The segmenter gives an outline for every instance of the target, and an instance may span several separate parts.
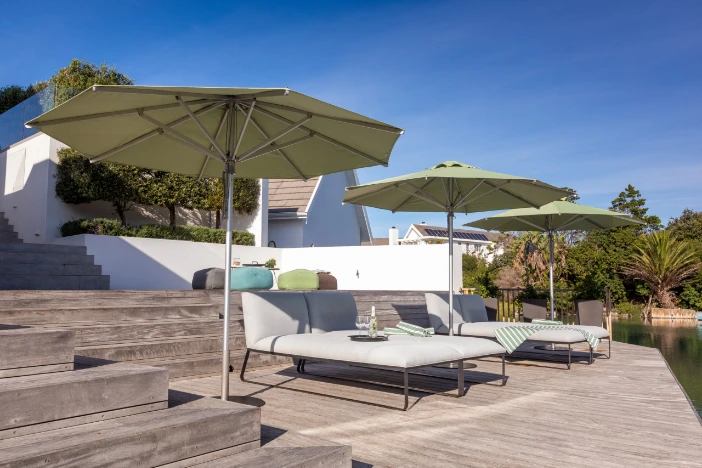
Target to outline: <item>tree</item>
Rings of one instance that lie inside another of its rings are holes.
[[[697,253],[692,249],[689,241],[677,240],[671,236],[670,231],[658,231],[646,235],[642,243],[623,268],[624,273],[645,281],[650,287],[659,305],[664,308],[674,308],[675,296],[671,290],[685,284],[702,265],[697,257]]]
[[[170,226],[176,226],[176,207],[182,207],[191,210],[203,205],[203,201],[206,197],[206,186],[203,181],[200,181],[193,177],[168,172],[156,171],[151,174],[148,178],[148,183],[145,192],[145,203],[151,205],[166,207],[169,211],[169,222]]]
[[[0,114],[3,113],[27,99],[36,93],[35,87],[32,85],[26,87],[15,85],[11,85],[0,88]]]
[[[682,240],[688,240],[702,244],[702,212],[698,211],[698,212],[688,209],[684,209],[682,213],[679,217],[670,219],[667,228],[675,238]]]
[[[564,190],[570,191],[573,193],[572,194],[565,197],[565,200],[572,203],[576,203],[580,198],[576,191],[569,187],[564,187],[566,186],[560,188]]]
[[[653,215],[647,215],[649,209],[645,206],[646,200],[640,195],[642,194],[630,184],[612,202],[611,210],[619,212],[629,214],[647,223],[643,229],[650,230],[656,230],[662,227],[660,217]]]
[[[240,214],[250,214],[258,210],[259,204],[260,183],[258,179],[240,178],[235,178],[233,188],[233,210]],[[198,208],[216,213],[216,227],[219,228],[221,224],[221,211],[223,207],[224,195],[224,187],[221,179],[215,178],[204,179],[206,187],[206,194]]]
[[[47,82],[58,85],[56,89],[55,101],[55,105],[59,105],[84,90],[94,85],[134,85],[132,79],[116,70],[116,68],[102,63],[98,65],[85,61],[76,59],[72,59],[69,65],[57,71]]]
[[[59,161],[57,168],[56,194],[62,201],[72,204],[82,204],[97,201],[107,201],[113,206],[122,224],[126,226],[126,212],[132,209],[135,203],[143,203],[147,171],[136,167],[103,162],[95,164],[91,163],[87,157],[69,147],[58,151]]]

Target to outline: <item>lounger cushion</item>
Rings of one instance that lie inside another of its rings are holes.
[[[610,334],[605,328],[596,326],[576,325],[572,325],[573,328],[583,329],[589,332],[595,336],[600,339],[608,338]]]
[[[416,341],[404,339],[391,339],[384,342],[364,343],[351,341],[346,335],[330,334],[317,334],[274,336],[264,338],[249,347],[256,350],[275,353],[306,357],[374,365],[404,368],[430,365],[438,363],[455,361],[464,359],[463,354],[451,346],[439,343],[431,343],[425,340],[420,347]]]
[[[440,333],[447,334],[449,319],[448,312],[449,308],[448,301],[448,293],[426,293],[425,298],[430,321],[430,326],[435,329],[436,333]],[[464,321],[461,315],[459,302],[455,300],[457,296],[454,296],[454,300],[453,321],[454,325]]]
[[[454,300],[458,300],[462,317],[464,322],[472,323],[479,322],[488,322],[488,317],[484,301],[481,296],[473,294],[461,294],[459,295],[454,295]]]
[[[490,338],[495,338],[495,330],[502,327],[519,326],[523,326],[527,324],[511,322],[483,322],[479,323],[469,323],[457,324],[454,328],[455,335],[466,336]],[[560,330],[554,329],[552,330],[544,330],[538,331],[529,337],[528,341],[552,342],[565,343],[574,343],[585,342],[586,340],[582,333],[572,330]]]
[[[312,333],[323,333],[338,330],[351,330],[355,328],[355,321],[358,314],[355,300],[353,296],[350,292],[333,291],[321,291],[317,292],[304,293],[309,313],[310,326]]]
[[[303,333],[311,333],[306,300],[302,293],[294,292],[244,292],[241,294],[247,347],[251,346],[263,338],[273,336]]]

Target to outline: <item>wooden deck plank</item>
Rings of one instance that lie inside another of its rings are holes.
[[[620,343],[612,343],[613,359],[599,359],[592,365],[577,362],[569,372],[559,365],[519,359],[507,366],[508,384],[503,388],[494,383],[468,385],[464,398],[455,398],[454,370],[429,368],[419,371],[428,375],[411,375],[410,387],[429,392],[447,392],[441,395],[410,391],[410,411],[400,412],[403,397],[401,389],[295,373],[294,367],[280,367],[251,370],[245,384],[232,375],[231,386],[233,394],[256,396],[267,401],[262,410],[262,424],[285,433],[324,439],[331,442],[353,446],[354,460],[374,466],[441,466],[640,467],[679,466],[702,467],[702,425],[658,350]],[[326,363],[309,363],[305,369],[311,374],[363,379],[384,384],[401,385],[401,374]],[[172,388],[205,395],[215,395],[219,389],[218,376],[171,382]],[[498,359],[476,360],[478,368],[465,371],[467,380],[496,378],[501,369]]]

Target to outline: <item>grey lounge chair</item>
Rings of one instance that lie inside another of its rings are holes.
[[[587,329],[590,327],[602,328],[604,305],[601,301],[595,300],[576,300],[575,302],[577,323],[583,328]],[[603,338],[608,340],[608,354],[605,356],[609,359],[611,355],[611,336],[608,335],[607,337]]]

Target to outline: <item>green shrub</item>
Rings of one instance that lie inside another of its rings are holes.
[[[615,306],[615,311],[620,314],[629,315],[633,317],[638,317],[643,313],[644,305],[632,302],[621,302]]]
[[[108,219],[98,218],[96,219],[85,219],[73,220],[65,223],[61,226],[60,230],[63,237],[81,234],[90,234],[161,239],[225,244],[226,230],[199,226],[169,226],[150,224],[135,226],[122,226],[120,222]],[[254,235],[245,231],[232,231],[232,244],[237,245],[254,245]]]

